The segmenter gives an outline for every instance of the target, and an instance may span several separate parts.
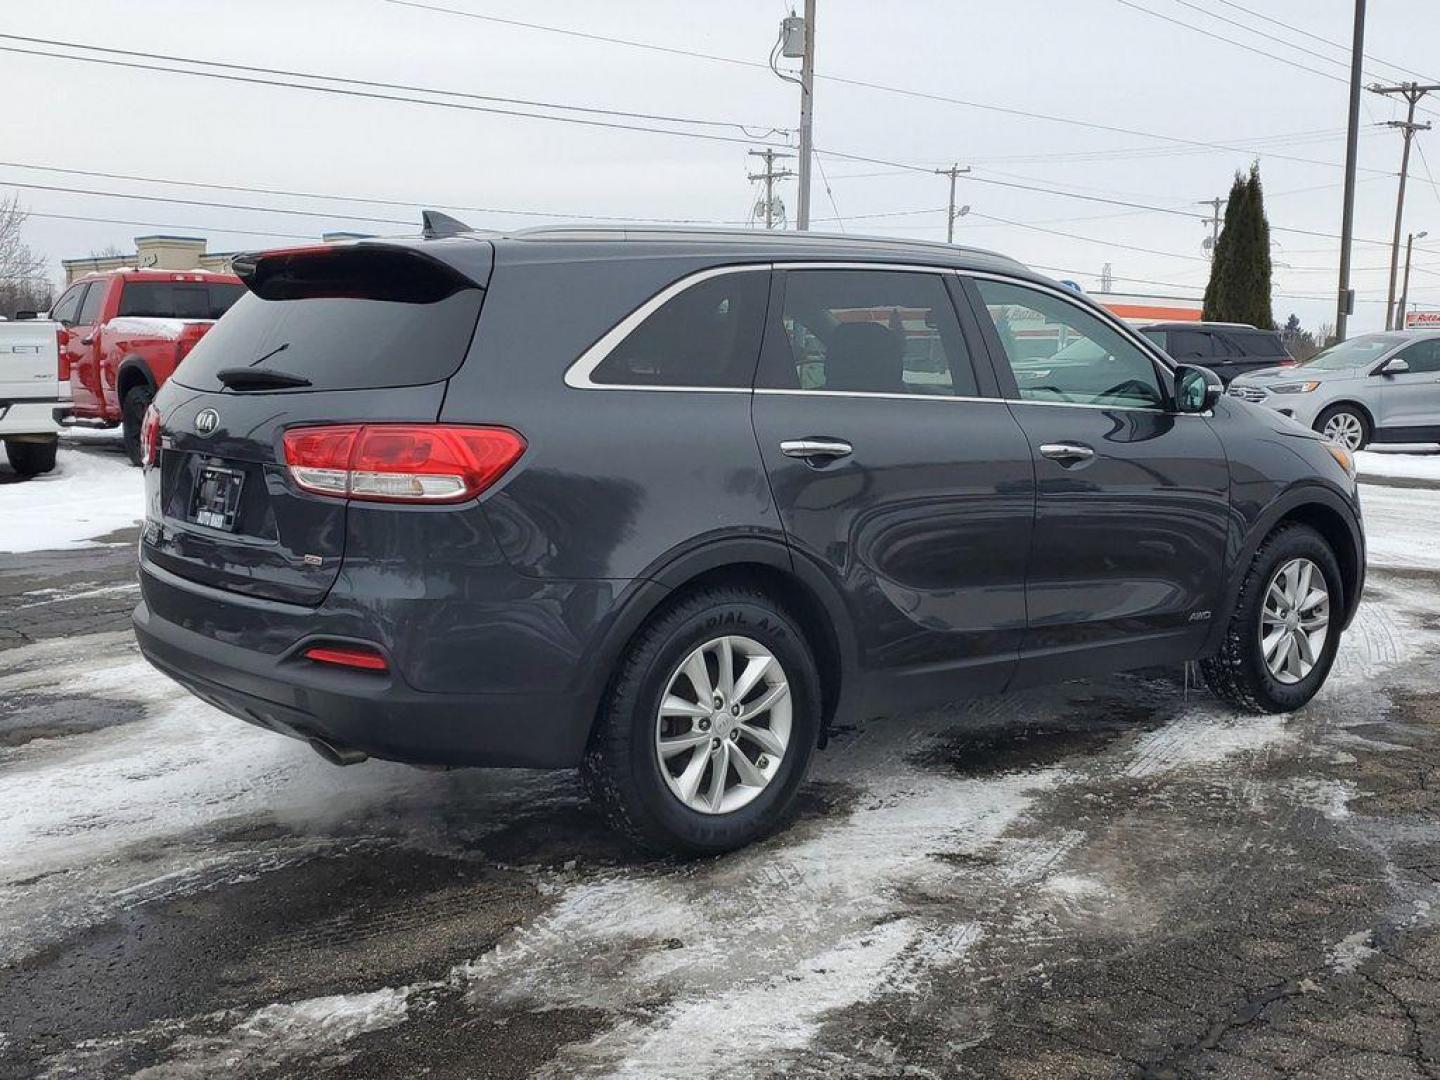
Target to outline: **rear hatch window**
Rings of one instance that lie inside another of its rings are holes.
[[[281,371],[304,379],[309,384],[295,389],[324,390],[370,389],[427,384],[444,380],[456,372],[466,353],[478,319],[484,291],[449,268],[408,251],[360,247],[349,251],[330,250],[264,259],[254,268],[249,290],[189,355],[173,377],[182,385],[197,390],[224,391],[219,372],[240,367]]]

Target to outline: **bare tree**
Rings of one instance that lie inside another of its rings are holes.
[[[0,199],[0,313],[12,318],[19,309],[43,310],[49,308],[53,295],[53,285],[43,273],[47,259],[29,247],[24,238],[24,229],[28,216],[15,195],[7,199]]]

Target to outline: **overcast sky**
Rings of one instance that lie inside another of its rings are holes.
[[[746,150],[771,130],[797,127],[798,91],[763,67],[784,12],[782,0],[423,0],[441,7],[746,61],[755,66],[647,50],[375,0],[8,0],[3,33],[88,45],[477,94],[720,122],[679,126],[712,139],[627,131],[8,53],[2,59],[12,95],[0,181],[114,193],[107,195],[16,188],[31,212],[30,242],[54,263],[113,245],[130,252],[135,235],[160,231],[208,236],[213,251],[265,246],[334,230],[403,233],[405,226],[363,218],[414,220],[421,205],[488,208],[454,213],[477,227],[507,228],[583,215],[743,221],[754,203]],[[821,149],[925,169],[969,163],[957,239],[1065,272],[1093,291],[1106,261],[1125,291],[1198,296],[1207,275],[1197,201],[1227,192],[1232,173],[1259,158],[1275,240],[1277,320],[1295,311],[1307,327],[1333,320],[1348,74],[1347,52],[1320,41],[1349,42],[1351,0],[818,0],[817,72],[974,103],[954,104],[822,79],[816,89],[815,144]],[[822,157],[834,202],[817,172],[812,212],[815,226],[943,240],[946,180],[929,172]],[[1371,0],[1366,47],[1370,79],[1440,78],[1440,4],[1432,0]],[[1377,242],[1391,236],[1400,134],[1376,125],[1402,114],[1393,99],[1364,95],[1356,237]],[[1411,296],[1440,310],[1440,195],[1420,155],[1413,156],[1406,229],[1433,233],[1418,244]],[[1381,323],[1389,254],[1385,243],[1355,244],[1359,302],[1352,332]],[[85,176],[33,166],[402,202],[379,206]],[[987,105],[1234,148],[1215,149],[975,107]],[[1195,213],[1195,219],[1007,186],[1011,183]],[[238,209],[113,197],[117,193],[234,204]],[[1418,137],[1440,178],[1440,129]],[[1250,51],[1136,9],[1140,7],[1244,44]],[[78,50],[0,39],[3,47],[74,53]],[[118,219],[137,224],[68,220],[39,214]],[[130,63],[175,62],[87,52]],[[644,126],[656,122],[614,116],[606,122]],[[307,211],[325,216],[288,215],[249,206]],[[780,191],[793,210],[793,180]]]

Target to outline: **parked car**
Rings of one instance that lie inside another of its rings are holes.
[[[1255,372],[1232,383],[1229,393],[1273,409],[1353,451],[1374,442],[1391,443],[1440,442],[1440,331],[1416,330],[1366,334],[1330,346],[1299,366]]]
[[[1226,385],[1238,376],[1262,369],[1295,364],[1278,333],[1244,324],[1215,322],[1167,322],[1149,324],[1138,329],[1177,362],[1207,366],[1215,371]]]
[[[24,313],[29,317],[0,321],[0,437],[4,442],[7,459],[17,474],[29,477],[49,472],[55,467],[59,430],[57,414],[69,407],[70,393],[68,381],[62,374],[59,353],[59,328],[55,323],[34,318],[34,313]]]
[[[611,823],[645,846],[690,854],[734,849],[780,823],[833,725],[1041,683],[1198,659],[1217,694],[1246,712],[1297,709],[1319,689],[1362,593],[1365,546],[1350,454],[1270,412],[1225,395],[1212,371],[1179,365],[1091,301],[1001,256],[943,245],[794,233],[545,229],[502,236],[433,231],[429,237],[260,254],[236,264],[248,291],[159,392],[144,424],[146,507],[135,630],[145,657],[206,701],[247,721],[309,742],[330,761],[575,768]],[[1083,337],[1099,347],[1020,383],[1011,327],[1050,325],[1053,350]]]
[[[50,317],[61,324],[61,374],[71,382],[74,402],[65,422],[102,427],[122,426],[127,451],[133,463],[140,464],[140,427],[146,407],[182,359],[245,290],[234,275],[198,271],[181,273],[147,270],[129,270],[90,275],[68,288],[54,305]]]

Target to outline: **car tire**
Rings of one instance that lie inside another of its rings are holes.
[[[1324,410],[1315,421],[1314,430],[1351,450],[1363,450],[1372,439],[1372,431],[1369,419],[1363,411],[1351,405],[1337,405]],[[1333,433],[1329,430],[1332,426],[1336,429]]]
[[[612,827],[648,852],[686,857],[712,855],[741,848],[784,823],[817,745],[821,720],[819,676],[810,648],[796,620],[762,591],[743,587],[706,587],[681,597],[645,624],[621,659],[599,714],[581,771],[586,789]],[[709,686],[699,685],[690,677],[697,655]],[[719,804],[713,802],[717,764],[722,768]],[[722,655],[731,657],[731,683],[721,673]],[[707,691],[711,695],[709,715],[699,715]],[[752,663],[763,673],[746,680]],[[774,702],[766,711],[752,713],[767,700]],[[733,715],[736,709],[752,720],[748,724]],[[778,762],[772,755],[784,740]],[[661,739],[672,740],[667,753]]]
[[[1305,705],[1321,687],[1333,663],[1340,636],[1343,607],[1343,583],[1337,558],[1327,541],[1312,528],[1298,523],[1283,525],[1268,536],[1252,559],[1227,626],[1223,643],[1217,654],[1201,661],[1201,670],[1212,692],[1239,710],[1252,713],[1290,712]],[[1323,581],[1324,637],[1317,644],[1312,630],[1322,603],[1311,599]],[[1309,564],[1309,583],[1292,590],[1297,568]],[[1306,637],[1308,650],[1297,635]],[[1278,658],[1283,670],[1274,670]]]
[[[56,464],[58,441],[54,438],[44,441],[5,440],[6,457],[15,472],[25,478],[48,473],[53,470]]]
[[[139,466],[142,462],[141,433],[145,413],[154,397],[154,391],[147,383],[133,387],[127,391],[122,402],[123,443],[131,465]]]

